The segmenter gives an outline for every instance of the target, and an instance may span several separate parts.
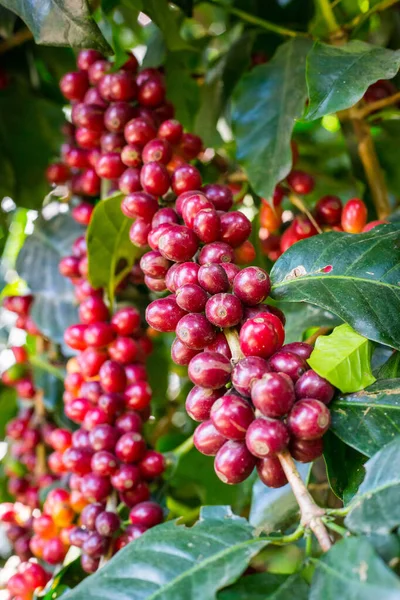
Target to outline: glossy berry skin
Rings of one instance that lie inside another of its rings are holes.
[[[304,463],[308,463],[314,461],[323,454],[323,439],[319,438],[315,440],[307,440],[295,438],[292,438],[289,445],[289,450],[292,456],[296,461]]]
[[[295,383],[308,368],[308,366],[304,359],[293,353],[285,350],[281,350],[272,356],[269,361],[270,369],[276,372],[281,372],[287,374]]]
[[[172,146],[164,139],[156,138],[145,144],[147,145],[143,148],[142,157],[143,163],[154,162],[160,162],[166,166],[172,158]]]
[[[325,379],[321,377],[314,371],[310,369],[301,376],[296,383],[295,390],[297,399],[310,398],[314,398],[322,402],[327,405],[330,403],[334,395],[335,391],[334,387]]]
[[[148,501],[140,503],[133,507],[129,514],[129,518],[132,524],[146,526],[144,527],[150,528],[162,522],[163,518],[163,512],[161,506],[154,502]]]
[[[140,262],[140,266],[143,272],[148,276],[156,279],[160,279],[164,278],[171,264],[171,262],[161,255],[161,253],[157,251],[150,251],[142,256]]]
[[[109,345],[113,340],[115,336],[114,330],[111,325],[105,322],[99,322],[88,325],[84,332],[84,340],[87,346],[99,348]]]
[[[98,558],[93,557],[88,555],[89,554],[82,554],[80,558],[81,566],[84,571],[89,574],[92,574],[96,572],[99,566],[100,562],[100,557]]]
[[[202,190],[205,194],[208,199],[212,202],[216,210],[224,211],[225,212],[229,211],[233,204],[233,196],[231,191],[228,186],[217,184],[209,184],[204,186]]]
[[[229,282],[227,274],[221,265],[217,264],[207,264],[200,267],[197,275],[200,286],[207,292],[211,294],[216,294],[229,291]]]
[[[82,101],[85,94],[89,86],[88,78],[87,73],[83,71],[75,72],[68,73],[61,78],[60,84],[60,88],[62,93],[68,100],[78,102]]]
[[[193,229],[200,240],[204,243],[210,243],[219,240],[221,227],[219,215],[214,208],[206,208],[199,211],[195,216],[193,220]]]
[[[111,320],[111,324],[118,335],[127,336],[132,334],[136,332],[140,325],[140,313],[136,308],[132,307],[124,307],[119,310],[112,316]]]
[[[198,279],[198,275],[200,267],[197,263],[191,262],[185,262],[174,266],[170,269],[169,273],[173,272],[171,277],[172,291],[176,292],[176,290],[188,284],[195,284],[199,283]]]
[[[302,171],[293,171],[287,176],[287,181],[291,188],[298,194],[305,195],[310,193],[314,189],[315,183],[314,178],[310,175]]]
[[[222,214],[220,217],[220,237],[221,241],[226,242],[235,249],[245,242],[251,233],[251,223],[247,217],[242,213],[238,211],[232,211]]]
[[[92,64],[98,60],[101,60],[103,57],[101,53],[93,49],[84,49],[79,52],[77,59],[77,65],[80,70],[88,70]]]
[[[257,466],[257,472],[260,479],[266,486],[273,488],[278,488],[282,487],[288,483],[287,479],[279,460],[277,457],[271,456],[272,457],[267,457],[258,461]]]
[[[139,433],[142,429],[142,422],[140,417],[134,410],[129,412],[125,412],[119,417],[117,419],[115,423],[115,427],[121,435],[125,433],[134,432]]]
[[[88,325],[88,324],[95,323],[101,321],[107,321],[109,318],[109,310],[103,300],[99,298],[95,297],[90,297],[81,303],[79,307],[79,317],[81,322]]]
[[[118,459],[123,462],[130,463],[135,462],[142,458],[146,450],[146,445],[142,437],[139,433],[129,432],[120,437],[115,447],[115,453]]]
[[[148,120],[141,118],[134,118],[126,124],[124,131],[125,138],[128,144],[136,144],[142,148],[152,139],[156,137],[156,130],[152,124]]]
[[[62,562],[65,557],[66,553],[66,548],[59,537],[54,537],[46,541],[46,542],[43,548],[43,560],[48,563],[54,565]]]
[[[95,531],[95,521],[98,515],[104,511],[104,504],[97,502],[88,505],[83,509],[81,515],[81,519],[82,525],[91,531]]]
[[[261,458],[275,455],[285,449],[289,441],[289,433],[285,424],[280,420],[261,417],[254,420],[246,431],[246,444],[249,451],[255,456]]]
[[[46,170],[46,177],[49,183],[60,184],[64,183],[68,180],[70,176],[70,172],[68,167],[64,163],[58,162],[59,163],[54,163],[50,165]]]
[[[91,557],[99,558],[106,553],[108,547],[108,543],[107,539],[98,533],[93,531],[84,542],[82,546],[83,553]]]
[[[227,328],[237,325],[241,321],[243,314],[242,302],[233,294],[224,293],[226,294],[216,294],[207,301],[206,308],[206,316],[209,322],[218,327]]]
[[[158,132],[158,136],[166,140],[171,144],[175,145],[179,143],[181,139],[183,133],[183,129],[181,124],[176,119],[170,119],[163,122],[160,126]]]
[[[235,258],[234,252],[230,245],[223,242],[215,242],[204,245],[200,252],[198,257],[198,261],[200,265],[206,265],[212,263],[225,263],[234,262]]]
[[[111,75],[110,84],[110,93],[113,100],[120,101],[130,101],[136,98],[137,92],[137,85],[135,79],[132,74],[128,72],[120,71]]]
[[[211,420],[208,420],[201,423],[196,429],[194,433],[194,445],[199,452],[207,456],[215,456],[226,441],[226,438],[216,430]]]
[[[127,387],[124,394],[126,405],[129,408],[135,410],[142,410],[149,406],[151,399],[152,395],[152,391],[150,386],[147,381],[139,381],[132,384]]]
[[[164,233],[160,236],[158,243],[159,250],[164,257],[174,262],[182,262],[189,261],[197,251],[199,243],[197,238],[191,229],[180,225],[171,225],[171,227]]]
[[[111,152],[102,154],[96,164],[96,172],[98,176],[104,179],[116,179],[121,176],[126,168],[122,162],[119,153],[115,152]]]
[[[254,418],[254,414],[249,402],[239,396],[230,394],[226,394],[217,400],[213,405],[210,412],[210,416],[215,428],[227,439],[238,440],[243,440],[246,436],[246,431],[250,424]]]
[[[159,452],[152,450],[148,450],[144,456],[139,463],[139,467],[141,476],[145,479],[151,480],[161,476],[165,469],[165,460],[163,455]]]
[[[95,527],[98,533],[102,536],[106,537],[110,537],[119,529],[120,525],[120,519],[116,513],[111,511],[104,511],[97,516],[95,523]]]
[[[179,365],[186,366],[190,363],[191,359],[200,352],[197,350],[191,349],[182,342],[176,337],[172,344],[171,349],[171,357],[174,363]]]
[[[242,327],[239,334],[240,348],[245,356],[258,356],[262,358],[268,358],[279,348],[279,339],[275,328],[273,324],[265,320],[261,317],[256,317],[245,322]]]
[[[132,490],[138,483],[140,479],[140,471],[136,465],[128,464],[121,464],[118,468],[111,476],[111,484],[116,490],[120,492],[124,492]]]
[[[188,164],[184,164],[176,169],[173,173],[171,179],[171,186],[175,194],[178,195],[188,191],[200,189],[199,188],[201,185],[201,176],[198,170],[193,166]]]
[[[215,352],[203,352],[193,357],[189,364],[188,374],[191,381],[195,384],[208,389],[217,389],[223,387],[229,381],[232,368],[229,359],[223,355]]]
[[[222,332],[217,332],[216,336],[213,342],[204,349],[211,352],[216,352],[224,355],[229,359],[233,358],[232,357],[231,351],[228,343],[227,342],[225,334]]]
[[[118,463],[116,457],[110,452],[105,450],[101,450],[94,453],[91,459],[91,470],[95,473],[99,475],[107,477],[114,474],[118,467]]]
[[[318,400],[309,398],[298,401],[293,407],[288,417],[287,424],[291,434],[297,438],[304,440],[315,440],[322,437],[329,427],[330,423],[330,412],[326,405]]]
[[[140,167],[142,163],[141,152],[141,147],[136,144],[128,144],[123,147],[121,153],[121,159],[124,164],[129,167]]]
[[[254,383],[251,392],[252,401],[255,407],[266,417],[277,418],[284,416],[290,411],[296,399],[293,382],[289,376],[283,373],[266,373],[263,377]]]
[[[125,197],[121,205],[121,210],[127,217],[132,218],[140,217],[144,219],[148,222],[151,221],[158,208],[158,203],[154,196],[143,192],[138,191]]]
[[[151,230],[151,225],[143,219],[138,218],[132,225],[130,229],[129,234],[130,239],[133,244],[139,247],[147,247],[147,239],[149,234]]]
[[[122,365],[113,360],[109,360],[104,363],[101,367],[99,372],[100,382],[104,391],[107,392],[123,392],[125,388],[126,384],[126,377],[124,369]]]
[[[193,420],[200,422],[207,421],[210,417],[210,412],[213,405],[226,392],[225,388],[221,388],[216,390],[206,389],[199,386],[194,386],[186,398],[186,411]]]
[[[108,353],[104,350],[95,348],[86,348],[77,358],[78,362],[82,375],[86,378],[93,377],[99,374],[99,371],[102,365],[104,364],[108,357]]]
[[[240,483],[246,479],[251,474],[256,463],[256,459],[248,450],[245,443],[236,441],[228,440],[221,448],[215,457],[214,464],[215,471],[218,477],[225,483],[230,485]]]
[[[199,285],[193,284],[187,284],[182,287],[178,288],[176,292],[176,303],[183,309],[195,313],[203,312],[205,308],[208,298],[207,293]]]
[[[253,385],[259,381],[262,377],[270,371],[267,361],[262,358],[255,356],[250,356],[240,360],[234,367],[232,373],[232,383],[235,389],[243,396],[250,397]]]
[[[336,196],[328,195],[321,198],[320,199],[315,206],[316,216],[319,222],[323,224],[332,225],[336,225],[340,223],[342,211],[342,205],[341,200]]]
[[[215,339],[215,331],[213,326],[204,315],[196,313],[190,313],[181,318],[177,325],[176,330],[176,334],[180,341],[185,344],[190,348],[196,350],[201,350]]]
[[[271,287],[269,276],[264,270],[258,267],[247,267],[240,271],[236,276],[233,283],[233,292],[243,303],[249,306],[254,306],[260,303],[269,295]]]
[[[187,312],[179,307],[174,297],[169,297],[163,298],[153,301],[146,309],[146,321],[152,328],[158,331],[167,332],[175,331],[177,325],[180,320]]]
[[[304,342],[291,342],[293,343],[285,344],[282,348],[282,350],[290,352],[306,360],[309,358],[313,350],[313,346]]]
[[[357,198],[355,198],[348,201],[344,207],[342,212],[341,225],[345,232],[355,234],[361,232],[367,223],[367,210],[366,206],[362,200]]]
[[[143,188],[146,192],[155,196],[163,196],[168,190],[170,186],[170,181],[168,172],[165,166],[159,162],[149,162],[144,164],[141,170],[140,177],[140,182]]]
[[[183,202],[181,208],[182,217],[185,223],[188,227],[193,228],[194,219],[198,212],[203,209],[213,209],[213,205],[206,197],[206,196],[199,192],[194,192],[192,195],[188,194],[186,198]]]

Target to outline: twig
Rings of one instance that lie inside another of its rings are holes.
[[[339,25],[334,14],[332,7],[329,0],[316,0],[316,4],[319,8],[328,28],[330,34],[334,33],[339,29]]]
[[[315,333],[308,337],[305,341],[305,343],[310,344],[314,344],[317,338],[322,335],[326,335],[328,333],[332,330],[332,327],[320,327]]]
[[[311,37],[308,33],[296,31],[280,26],[237,8],[231,6],[220,0],[209,0],[212,4],[217,5],[224,9],[231,14],[237,16],[243,20],[279,35],[291,37]]]
[[[193,435],[192,435],[181,444],[173,450],[171,452],[176,458],[180,457],[186,454],[193,448],[194,444],[193,439]]]
[[[292,204],[298,208],[302,213],[306,214],[306,215],[313,225],[320,235],[322,231],[315,219],[304,203],[302,199],[295,195],[296,194],[290,193],[289,198]]]
[[[30,363],[35,366],[45,371],[59,379],[64,381],[65,376],[63,370],[60,369],[43,360],[37,355],[31,355],[29,358]]]
[[[383,11],[399,2],[399,0],[384,0],[379,3],[371,7],[366,13],[362,13],[353,18],[352,20],[343,26],[346,29],[353,29],[361,24],[370,17],[374,13]]]
[[[240,348],[239,338],[237,330],[233,328],[225,328],[224,331],[225,336],[231,351],[232,357],[232,362],[236,364],[240,360],[245,357],[244,356]]]
[[[337,533],[342,537],[343,537],[349,534],[349,532],[343,527],[335,523],[328,520],[324,520],[326,527]]]
[[[47,473],[46,451],[44,442],[42,440],[36,447],[36,451],[35,476],[39,477]],[[33,421],[35,426],[39,426],[43,423],[45,415],[45,408],[43,400],[43,390],[39,389],[36,393],[34,401],[34,417]]]
[[[364,120],[359,118],[357,108],[353,108],[348,111],[357,140],[358,146],[358,153],[364,169],[378,217],[378,219],[385,219],[390,213],[390,208],[387,188],[383,173],[378,159],[368,123]]]
[[[25,28],[17,32],[12,36],[8,38],[0,43],[0,55],[5,53],[13,48],[22,44],[29,40],[33,39],[33,34],[29,29]]]
[[[275,545],[284,545],[292,543],[303,537],[305,531],[303,525],[299,525],[295,531],[291,534],[286,535],[282,536],[268,536],[261,538],[268,540]]]
[[[400,91],[387,97],[368,104],[361,108],[357,109],[357,114],[358,118],[362,119],[374,112],[391,105],[397,103],[395,102],[400,101]]]
[[[306,487],[297,470],[296,466],[292,457],[288,451],[286,450],[277,455],[300,508],[301,518],[301,524],[306,528],[311,529],[318,541],[321,548],[324,552],[328,551],[332,545],[332,541],[322,519],[325,514],[325,510],[316,504]]]

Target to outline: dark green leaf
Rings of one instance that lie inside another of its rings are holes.
[[[296,574],[290,576],[270,573],[257,573],[259,574],[250,575],[243,577],[236,583],[232,586],[220,592],[217,596],[218,600],[267,600],[294,600],[308,600],[308,586],[304,580],[300,575]]]
[[[16,268],[21,278],[25,280],[31,290],[35,295],[35,299],[31,313],[32,318],[44,335],[56,343],[62,343],[65,329],[72,324],[77,322],[78,318],[73,286],[69,280],[61,275],[58,268],[59,262],[62,257],[71,254],[72,245],[76,238],[83,233],[83,229],[72,218],[69,214],[61,213],[47,221],[41,216],[35,221],[34,232],[26,240],[18,256]]]
[[[329,430],[324,437],[324,456],[329,484],[334,493],[346,504],[348,504],[357,491],[364,477],[365,473],[364,463],[368,460],[365,456],[346,444]]]
[[[383,364],[380,368],[377,374],[377,379],[392,379],[400,377],[400,353],[397,351],[395,351],[388,360],[388,361]]]
[[[142,65],[144,68],[153,67],[158,67],[164,63],[166,55],[166,48],[163,35],[159,28],[153,25],[153,30],[149,38],[146,53],[144,57]],[[167,89],[167,93],[171,90]]]
[[[371,533],[384,534],[389,532],[400,525],[400,505],[398,501],[400,489],[400,475],[398,465],[400,454],[400,437],[398,437],[378,451],[365,465],[366,474],[364,479],[351,503],[352,508],[345,521],[347,527],[353,532],[371,534]]]
[[[113,301],[114,293],[117,286],[129,272],[139,251],[131,242],[129,238],[129,230],[133,221],[127,218],[121,211],[122,194],[117,194],[99,202],[96,206],[87,231],[87,238],[89,269],[89,279],[93,287],[97,288],[102,287],[108,290],[108,294],[111,302]]]
[[[192,49],[189,43],[184,40],[180,34],[180,30],[183,14],[181,11],[171,7],[167,0],[143,0],[142,9],[159,28],[163,34],[167,48],[171,51],[175,51]],[[135,0],[133,0],[133,5],[135,5]]]
[[[164,335],[153,340],[153,350],[147,359],[146,366],[149,382],[153,392],[152,397],[152,408],[153,414],[157,417],[160,411],[165,411],[166,407],[166,401],[169,382],[169,371],[171,363],[170,346],[166,341]]]
[[[344,45],[336,46],[316,42],[307,58],[307,81],[309,96],[309,105],[305,119],[312,120],[350,107],[360,100],[367,89],[371,84],[381,79],[390,79],[395,76],[400,66],[400,51],[395,51],[371,45],[359,40],[354,40]]]
[[[40,595],[40,600],[54,600],[63,594],[68,590],[74,587],[84,579],[88,575],[83,570],[81,566],[80,557],[78,557],[70,562],[59,571],[47,586],[43,595]]]
[[[305,59],[311,45],[308,40],[294,39],[279,47],[274,57],[268,64],[259,66],[243,77],[235,91],[232,114],[232,122],[237,144],[237,159],[246,171],[252,186],[259,195],[266,198],[272,197],[275,186],[289,173],[292,163],[290,142],[295,121],[303,112],[306,95],[305,68]]]
[[[15,23],[17,18],[15,14],[2,6],[0,6],[0,35],[4,38],[8,38],[12,33],[14,29]]]
[[[348,323],[359,333],[367,338],[400,349],[400,323],[398,316],[400,309],[400,230],[397,225],[383,225],[367,233],[355,235],[336,232],[325,233],[297,243],[287,250],[276,262],[271,272],[273,298],[293,302],[305,301],[319,306],[332,312]],[[329,272],[324,272],[327,266]]]
[[[61,139],[60,127],[63,121],[63,116],[60,106],[32,93],[25,83],[14,80],[7,88],[1,91],[0,98],[0,162],[2,173],[0,188],[1,194],[11,196],[18,206],[36,209],[41,206],[44,198],[49,191],[49,187],[44,176],[44,172],[52,157],[58,152]]]
[[[36,43],[45,45],[64,46],[70,46],[74,48],[86,48],[91,47],[109,54],[111,50],[101,33],[92,17],[86,0],[41,0],[39,4],[29,0],[1,0],[1,4],[15,13],[22,19],[33,33]]]
[[[316,341],[314,349],[308,361],[309,365],[321,376],[325,378],[342,392],[353,392],[361,390],[375,382],[376,378],[372,375],[371,366],[372,345],[369,340],[356,332],[347,324],[337,326],[329,336],[319,336]]]
[[[289,525],[292,518],[298,511],[298,505],[289,485],[275,489],[267,487],[257,478],[253,488],[251,508],[249,518],[250,523],[256,527],[261,529],[267,533],[275,532],[279,530],[283,530]],[[306,481],[311,466],[307,464],[298,464],[298,470],[303,480]]]
[[[174,104],[176,111],[176,117],[186,129],[193,130],[193,122],[199,106],[199,87],[195,80],[191,75],[183,60],[181,54],[169,53],[165,66],[166,72],[166,76],[167,98]]]
[[[319,307],[304,302],[297,304],[293,304],[286,302],[280,302],[275,304],[284,312],[286,318],[285,331],[285,343],[289,343],[302,340],[307,329],[314,327],[334,327],[342,323],[335,315]]]
[[[4,441],[6,427],[8,422],[17,414],[18,410],[17,399],[15,389],[9,387],[1,386],[0,391],[0,439]]]
[[[150,530],[124,548],[99,571],[83,582],[74,590],[65,595],[65,600],[76,600],[84,597],[101,598],[105,600],[125,597],[134,600],[156,599],[173,600],[196,597],[211,600],[215,599],[218,590],[234,582],[247,566],[251,558],[266,545],[265,541],[253,538],[251,526],[244,519],[234,516],[226,507],[217,509],[204,509],[200,520],[192,529],[177,525],[176,522],[167,522]]]
[[[342,600],[375,600],[379,597],[389,600],[397,600],[400,595],[400,581],[378,556],[369,542],[363,537],[357,538],[353,537],[344,539],[336,543],[331,549],[318,563],[311,583],[310,600],[334,600],[338,598]]]
[[[394,533],[392,534],[379,534],[375,532],[371,534],[366,536],[368,540],[382,559],[387,563],[394,559],[397,563],[397,560],[400,555],[400,541],[399,536]]]
[[[400,380],[395,378],[390,380],[380,380],[365,390],[356,393],[341,396],[332,402],[330,406],[332,421],[332,429],[340,439],[360,452],[368,456],[373,455],[400,433]]]

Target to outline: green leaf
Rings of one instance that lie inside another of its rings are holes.
[[[37,209],[42,205],[43,199],[49,191],[49,186],[44,176],[44,172],[52,157],[58,153],[61,140],[60,128],[63,121],[61,106],[40,97],[32,92],[25,82],[15,79],[7,88],[1,91],[0,98],[0,162],[2,174],[0,185],[0,194],[11,196],[18,206]]]
[[[175,51],[193,49],[191,45],[182,38],[180,34],[180,28],[184,14],[179,10],[172,8],[170,4],[165,0],[145,0],[143,3],[141,8],[159,28],[162,31],[167,48],[171,51]],[[133,0],[133,5],[135,5],[135,0]]]
[[[370,543],[364,537],[358,538],[344,538],[335,544],[323,557],[318,563],[311,583],[310,600],[333,600],[337,598],[344,600],[375,600],[380,597],[386,600],[395,600],[399,598],[400,592],[400,581],[378,556]]]
[[[175,522],[168,522],[151,529],[125,547],[99,571],[65,595],[65,600],[77,600],[86,596],[105,600],[125,597],[134,600],[156,599],[171,600],[194,597],[214,600],[218,590],[233,583],[246,568],[250,559],[268,543],[253,537],[251,527],[245,519],[235,517],[227,507],[218,507],[213,509],[203,509],[200,521],[192,528],[181,527]]]
[[[118,285],[129,272],[139,251],[131,242],[129,238],[129,230],[133,221],[125,217],[121,210],[122,194],[117,194],[99,202],[95,208],[87,232],[89,280],[94,289],[102,287],[107,289],[110,301],[113,301],[115,290]]]
[[[0,388],[0,439],[4,441],[6,427],[9,421],[17,414],[18,410],[17,398],[16,393],[14,388],[7,387],[2,385]]]
[[[348,504],[357,491],[365,475],[365,469],[363,465],[368,458],[343,442],[332,431],[328,431],[324,437],[324,456],[329,484],[334,493],[343,500],[344,504]]]
[[[400,230],[398,225],[381,225],[370,232],[356,235],[337,232],[324,233],[299,242],[290,248],[277,260],[270,273],[272,281],[272,298],[292,302],[305,301],[319,306],[334,313],[364,337],[400,349],[400,285]]]
[[[340,324],[340,320],[330,312],[308,303],[303,302],[298,304],[292,304],[288,302],[273,303],[284,312],[286,318],[285,331],[285,343],[289,343],[302,340],[307,329],[314,327],[334,327]]]
[[[61,258],[71,254],[72,245],[76,238],[84,232],[83,228],[76,223],[68,213],[60,213],[49,220],[39,217],[35,222],[33,234],[27,238],[18,256],[16,267],[19,276],[25,280],[30,289],[36,296],[30,313],[34,321],[44,335],[56,343],[63,343],[63,335],[66,328],[78,321],[78,317],[73,285],[70,281],[59,273],[58,265]]]
[[[57,573],[45,588],[45,593],[39,596],[41,600],[54,600],[70,589],[74,587],[84,579],[88,575],[82,570],[80,556],[70,562],[59,571]]]
[[[174,104],[176,111],[175,116],[187,130],[193,130],[193,122],[199,106],[199,87],[186,65],[181,53],[177,54],[169,53],[165,66],[166,74],[166,78],[167,98]]]
[[[371,363],[372,345],[370,341],[353,330],[347,323],[335,328],[329,336],[319,336],[316,341],[314,349],[308,361],[309,365],[321,376],[328,380],[333,385],[343,392],[353,392],[361,390],[375,382],[376,380],[371,371]]]
[[[19,16],[26,24],[33,33],[36,43],[40,44],[58,46],[70,46],[74,48],[93,48],[109,54],[111,50],[92,17],[86,0],[41,0],[39,4],[29,0],[1,0],[1,4]]]
[[[392,441],[400,432],[400,379],[390,379],[388,380],[380,380],[365,390],[352,394],[340,396],[330,404],[332,422],[331,427],[335,434],[346,443],[367,456],[371,456],[380,450],[382,446]]]
[[[391,379],[400,377],[400,353],[396,351],[390,357],[386,362],[382,365],[377,373],[377,379]]]
[[[220,592],[217,596],[218,600],[267,600],[294,600],[307,600],[309,588],[305,581],[298,573],[290,576],[278,574],[266,573],[259,573],[245,576],[232,586]]]
[[[400,67],[400,51],[395,51],[371,45],[359,40],[354,40],[344,45],[336,46],[316,42],[307,58],[307,81],[309,96],[309,104],[305,118],[310,121],[335,112],[349,108],[361,99],[368,87],[379,79],[390,79],[394,77]]]
[[[302,114],[306,98],[305,59],[311,45],[310,41],[298,38],[281,45],[271,61],[267,64],[256,67],[243,77],[237,87],[233,99],[232,122],[237,144],[237,159],[248,174],[249,180],[256,193],[265,198],[271,198],[275,187],[289,172],[292,164],[290,141],[295,121]]]
[[[388,533],[400,524],[400,505],[398,501],[400,490],[400,475],[398,467],[400,455],[400,436],[382,448],[365,465],[366,473],[365,478],[351,504],[352,508],[345,521],[347,527],[353,532],[369,534],[373,533],[382,534]]]
[[[298,504],[289,485],[277,489],[269,488],[257,478],[253,487],[252,498],[249,520],[251,524],[267,533],[275,532],[278,530],[285,530],[290,523],[294,516],[298,511]],[[298,470],[303,480],[306,481],[309,473],[310,468],[310,464],[297,464]]]

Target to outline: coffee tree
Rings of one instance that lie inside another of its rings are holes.
[[[0,487],[3,574],[0,578],[3,597],[11,600],[107,598],[219,599],[310,598],[399,598],[399,558],[400,358],[400,258],[398,145],[400,42],[398,1],[335,1],[131,0],[84,3],[66,0],[44,5],[0,0],[1,272],[2,279],[0,425],[3,436]]]

